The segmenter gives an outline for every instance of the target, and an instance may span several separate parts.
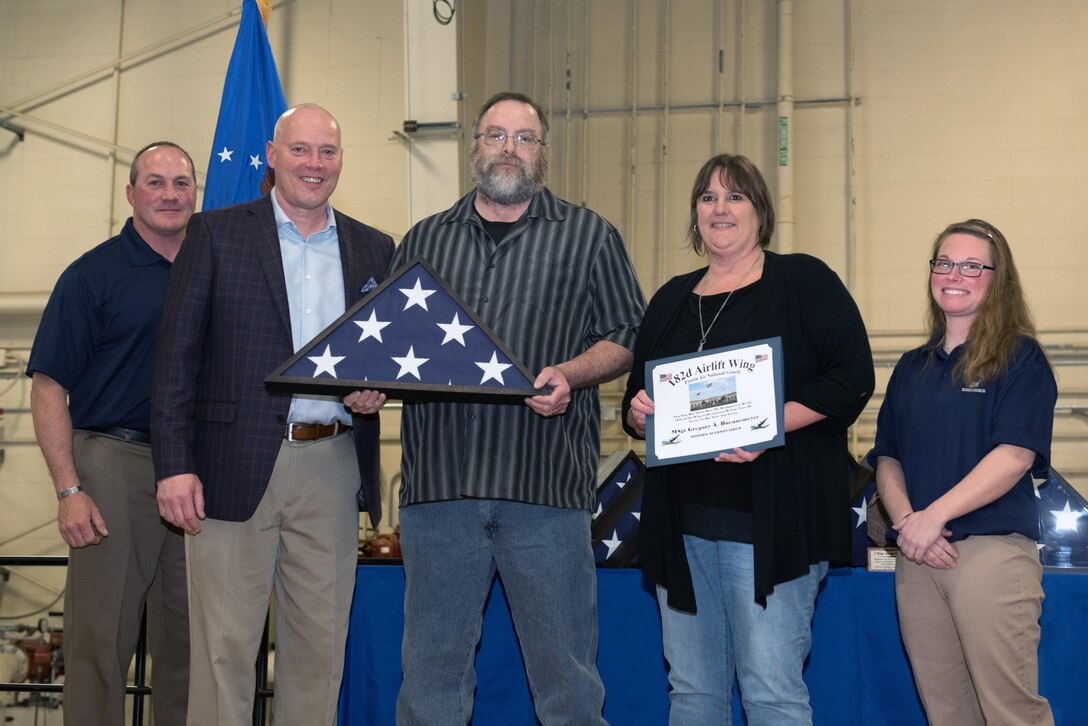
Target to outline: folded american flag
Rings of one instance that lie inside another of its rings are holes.
[[[1054,567],[1088,567],[1088,501],[1056,470],[1049,468],[1046,479],[1035,479],[1040,535],[1039,547],[1042,565]]]
[[[591,534],[595,560],[599,567],[626,567],[637,563],[637,539],[640,522],[642,495],[644,484],[644,467],[638,456],[631,451],[614,453],[601,461],[598,471],[597,508],[592,516]]]
[[[276,390],[339,396],[358,389],[379,390],[394,398],[437,400],[460,400],[484,398],[511,400],[542,393],[531,386],[535,378],[436,272],[419,256],[400,268],[265,379],[265,383]]]
[[[850,565],[856,567],[867,567],[867,548],[875,544],[881,546],[885,545],[885,532],[889,525],[886,521],[882,507],[877,505],[877,489],[874,471],[869,468],[864,458],[859,461],[850,456],[847,461],[850,492],[850,500],[852,531],[852,559]],[[870,521],[870,516],[876,516],[879,521]],[[877,534],[877,541],[873,541],[873,534]]]

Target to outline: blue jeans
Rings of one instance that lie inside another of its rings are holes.
[[[732,692],[735,675],[738,679],[747,722],[752,726],[764,725],[812,724],[812,713],[802,671],[811,646],[811,622],[819,584],[827,572],[827,562],[811,566],[808,574],[776,586],[764,608],[754,601],[753,545],[726,541],[711,541],[687,535],[683,536],[695,591],[697,615],[674,610],[667,605],[667,590],[657,587],[662,622],[664,653],[670,667],[670,726],[701,726],[732,723]]]
[[[474,660],[481,630],[484,605],[496,573],[501,577],[522,651],[537,718],[545,725],[593,726],[605,723],[602,716],[604,688],[596,668],[598,641],[596,574],[590,543],[590,514],[586,511],[498,500],[467,499],[411,505],[400,511],[401,543],[406,578],[404,639],[402,645],[403,682],[397,701],[397,723],[403,726],[465,725],[471,717],[476,678]]]

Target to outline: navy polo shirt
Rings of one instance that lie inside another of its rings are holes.
[[[1007,494],[987,505],[947,523],[954,542],[972,535],[996,535],[1017,532],[1038,540],[1039,526],[1031,472],[1045,475],[1049,462],[1054,407],[1057,395],[1055,378],[1036,340],[1026,337],[1005,375],[994,381],[970,386],[952,378],[952,370],[963,350],[963,345],[946,354],[940,346],[926,346],[904,353],[891,376],[879,415],[875,446],[869,455],[869,463],[875,467],[879,455],[897,459],[903,467],[909,498],[914,510],[923,510],[955,485],[998,444],[1011,444],[1036,452],[1033,468]]]
[[[62,273],[50,297],[35,337],[26,373],[42,372],[69,391],[69,406],[73,427],[83,429],[103,429],[117,426],[147,432],[149,428],[150,394],[155,340],[169,276],[171,264],[142,240],[129,218],[119,235],[86,252]]]

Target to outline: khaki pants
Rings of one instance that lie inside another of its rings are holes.
[[[896,570],[896,591],[900,628],[928,721],[936,726],[1052,726],[1054,722],[1047,700],[1038,694],[1038,649],[1040,638],[1039,620],[1044,596],[1041,586],[1042,570],[1035,542],[1020,534],[997,536],[973,536],[954,544],[960,556],[953,570],[940,570],[913,563],[898,555]]]
[[[185,537],[188,557],[192,634],[189,726],[247,726],[252,723],[255,683],[255,662],[271,593],[275,596],[275,652],[273,723],[314,726],[335,723],[357,559],[359,515],[356,500],[360,477],[351,433],[314,442],[283,442],[268,487],[254,515],[245,523],[206,519],[199,534]]]
[[[155,495],[155,479],[149,445],[125,442],[99,433],[76,430],[73,435],[73,454],[82,486],[98,507],[110,534],[99,544],[70,550],[64,609],[65,680],[63,694],[65,726],[85,725],[120,726],[125,722],[124,707],[128,672],[138,641],[142,612],[146,603],[149,645],[151,650],[154,721],[157,726],[182,726],[186,721],[189,656],[184,540],[181,532],[166,525],[159,516]]]

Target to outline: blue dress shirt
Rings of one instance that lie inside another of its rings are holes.
[[[345,312],[345,293],[338,235],[332,207],[326,202],[327,222],[324,228],[305,238],[279,205],[275,189],[272,189],[271,198],[279,239],[290,312],[293,346],[296,352]],[[289,414],[290,422],[327,423],[339,420],[347,425],[351,425],[351,418],[339,397],[301,394],[293,398]]]

